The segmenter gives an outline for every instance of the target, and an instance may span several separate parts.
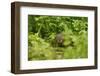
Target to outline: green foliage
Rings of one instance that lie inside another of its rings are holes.
[[[65,59],[82,58],[87,58],[88,56],[88,32],[87,34],[88,28],[88,18],[86,17],[80,17],[64,16],[47,16],[33,15],[29,15],[28,18],[28,60],[46,60],[61,59]],[[56,39],[56,37],[58,34],[62,34],[63,38],[63,42],[62,43],[58,43]],[[58,46],[60,44],[63,46]]]
[[[43,60],[48,59],[52,59],[54,54],[52,53],[54,52],[51,52],[53,48],[51,47],[49,43],[46,43],[43,39],[39,37],[37,33],[33,35],[32,33],[28,35],[30,36],[28,38],[29,46],[29,60],[33,60],[36,59],[34,60],[42,59]]]

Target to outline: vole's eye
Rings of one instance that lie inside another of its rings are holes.
[[[58,40],[59,43],[63,42],[62,41],[62,39]]]

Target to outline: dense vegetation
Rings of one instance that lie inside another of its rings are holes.
[[[87,58],[88,56],[88,31],[87,33],[88,29],[88,18],[86,17],[81,17],[65,16],[47,16],[33,15],[29,15],[28,18],[28,60],[48,60],[65,59],[70,59]],[[62,41],[61,43],[57,42],[57,40],[58,38],[61,42]],[[60,37],[56,38],[57,36],[58,34],[59,36]]]

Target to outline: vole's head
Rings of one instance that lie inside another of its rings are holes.
[[[56,43],[61,43],[61,45],[64,41],[64,37],[62,33],[60,33],[56,35],[55,40],[56,38]]]

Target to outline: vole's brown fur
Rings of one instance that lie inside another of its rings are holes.
[[[63,46],[64,38],[63,34],[61,33],[60,33],[56,35],[55,40],[56,44],[61,47]]]

